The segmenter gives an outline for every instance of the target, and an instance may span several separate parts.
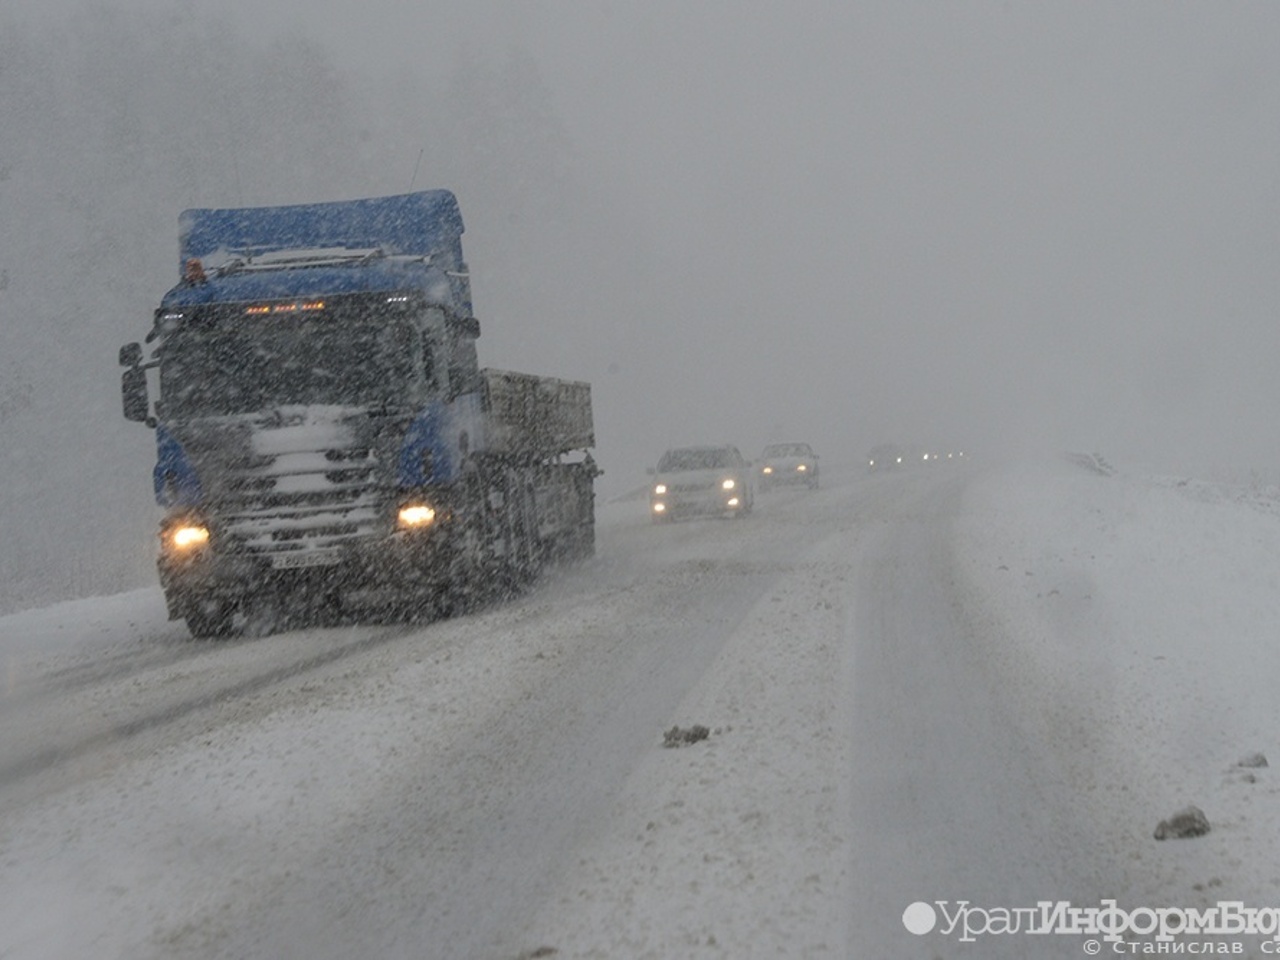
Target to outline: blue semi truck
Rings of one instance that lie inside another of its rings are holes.
[[[271,207],[187,210],[180,217],[180,282],[164,295],[144,342],[120,348],[124,416],[155,429],[154,491],[163,513],[157,564],[171,619],[184,619],[193,636],[227,636],[251,622],[272,625],[306,616],[435,616],[526,582],[550,561],[587,557],[594,551],[594,437],[589,383],[479,368],[460,210],[451,191],[434,190],[362,200]]]

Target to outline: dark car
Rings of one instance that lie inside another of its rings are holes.
[[[818,457],[808,443],[774,443],[765,447],[757,463],[757,475],[762,488],[788,484],[802,484],[812,489],[817,488],[819,481]]]
[[[734,445],[676,447],[665,452],[657,465],[650,490],[650,514],[655,522],[689,515],[745,515],[753,508],[754,490],[751,467]]]

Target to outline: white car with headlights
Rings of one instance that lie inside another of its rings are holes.
[[[655,523],[688,515],[712,515],[731,516],[749,514],[755,501],[751,467],[734,445],[675,447],[664,453],[654,472],[649,494],[650,514]]]
[[[812,489],[816,489],[819,482],[819,468],[817,455],[808,443],[778,443],[765,447],[758,462],[759,479],[762,489],[777,485],[792,484],[803,484]]]

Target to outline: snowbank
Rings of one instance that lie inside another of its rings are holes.
[[[1280,891],[1280,788],[1270,767],[1257,767],[1256,753],[1280,761],[1280,702],[1274,694],[1280,671],[1280,500],[1275,490],[1205,484],[1185,479],[1121,473],[1065,462],[987,474],[969,486],[955,539],[957,569],[970,588],[963,595],[982,598],[971,614],[989,625],[990,660],[1026,724],[1061,762],[1087,820],[1130,868],[1117,895],[1133,906],[1198,906],[1231,899],[1266,907]],[[1213,831],[1204,838],[1160,843],[1152,836],[1159,821],[1192,803],[1206,812]]]

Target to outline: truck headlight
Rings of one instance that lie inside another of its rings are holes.
[[[210,538],[210,532],[206,526],[198,524],[182,524],[171,528],[167,533],[166,539],[169,547],[176,552],[188,552],[207,545]]]
[[[655,495],[663,495],[667,493],[667,485],[660,483],[656,484],[653,491]]]
[[[723,490],[731,490],[735,488],[736,484],[735,480],[731,478],[726,478],[728,479],[723,480],[721,485]]]
[[[432,524],[436,516],[435,511],[431,506],[424,504],[406,504],[401,507],[398,514],[398,526],[402,529],[416,529],[423,528]]]

